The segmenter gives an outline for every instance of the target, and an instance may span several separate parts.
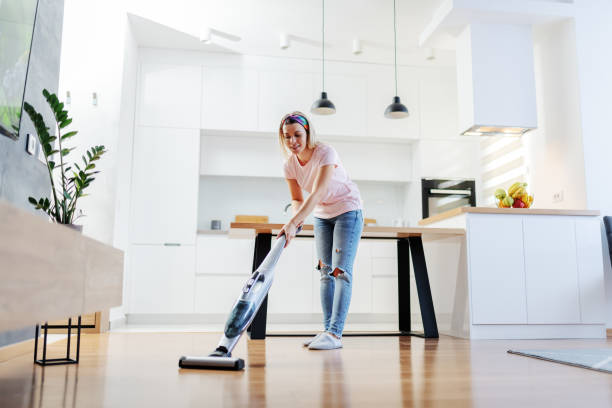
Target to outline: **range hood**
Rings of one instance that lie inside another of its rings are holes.
[[[537,127],[537,115],[532,32],[530,25],[487,23],[473,23],[466,26],[458,36],[456,41],[457,73],[457,80],[459,103],[459,130],[462,135],[476,136],[497,135],[520,135]]]

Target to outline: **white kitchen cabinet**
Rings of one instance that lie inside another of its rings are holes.
[[[314,101],[315,94],[313,84],[313,74],[287,71],[268,71],[262,70],[259,72],[260,82],[258,106],[259,122],[259,130],[269,132],[278,132],[280,121],[284,115],[296,110],[308,113],[311,105]]]
[[[316,273],[314,269],[315,265],[315,256],[313,250],[313,240],[306,238],[295,238],[283,252],[275,268],[274,282],[269,293],[268,308],[268,313],[273,314],[302,313],[310,313],[313,295],[312,274]],[[272,237],[273,243],[276,238]]]
[[[194,313],[194,290],[195,246],[130,245],[130,292],[129,313],[138,314]]]
[[[207,314],[226,313],[238,295],[239,290],[244,283],[252,268],[254,238],[229,238],[225,235],[214,235],[198,234],[197,244],[195,287],[195,312]],[[284,251],[276,266],[274,282],[270,291],[268,310],[269,315],[291,314],[292,313],[305,315],[322,313],[320,302],[320,272],[315,269],[318,261],[314,240],[310,238],[296,238]],[[353,284],[352,297],[349,313],[363,314],[374,313],[397,313],[397,265],[395,241],[384,240],[361,240],[353,268]],[[373,276],[373,266],[377,266],[375,276]]]
[[[528,324],[539,324],[580,323],[580,309],[578,289],[578,268],[577,264],[574,219],[570,217],[554,216],[547,217],[527,217],[523,218],[524,228],[525,262]]]
[[[240,291],[247,279],[248,273],[243,276],[233,275],[200,275],[195,277],[195,312],[201,314],[219,314],[228,316],[234,303],[240,294]]]
[[[590,218],[588,219],[576,219],[575,223],[576,233],[577,257],[579,281],[578,280],[581,311],[581,319],[582,323],[597,323],[602,324],[606,322],[605,315],[605,297],[604,286],[600,283],[604,281],[603,272],[603,260],[601,236],[601,221],[597,218]]]
[[[258,108],[259,76],[256,70],[244,68],[230,68],[204,67],[202,99],[201,124],[202,129],[215,129],[249,131],[258,131]]]
[[[372,312],[377,313],[394,314],[398,313],[398,301],[397,297],[398,289],[398,282],[396,277],[388,276],[372,276]]]
[[[349,313],[372,313],[372,267],[371,246],[369,241],[365,240],[361,240],[359,244],[353,268],[353,277],[352,296]]]
[[[201,84],[202,70],[200,66],[192,65],[176,65],[157,63],[143,63],[140,68],[140,76],[139,80],[137,121],[137,125],[199,129],[200,125],[201,97]]]
[[[134,244],[152,244],[177,243],[194,245],[197,227],[197,211],[199,176],[198,172],[200,135],[198,130],[165,128],[139,127],[135,129],[132,177],[130,231],[130,242]]]
[[[332,115],[316,115],[313,120],[316,132],[321,135],[367,136],[367,78],[365,75],[329,74],[325,78],[326,89],[329,99],[333,102],[336,107],[336,113]],[[315,84],[321,84],[321,75],[315,75]],[[314,96],[313,102],[320,97],[320,92]],[[344,64],[348,68],[351,64]]]
[[[254,239],[250,238],[233,238],[229,239],[226,235],[211,235],[199,234],[197,237],[197,257],[196,275],[206,274],[223,275],[238,275],[246,278],[252,271],[254,248]]]
[[[471,300],[472,324],[527,324],[527,319],[522,217],[510,215],[499,215],[491,216],[476,214],[470,214],[467,227],[469,252],[479,255],[469,257],[469,281],[471,288]]]
[[[372,312],[377,313],[394,314],[398,313],[398,286],[397,275],[398,271],[397,260],[397,242],[394,240],[368,240],[371,247],[371,256],[372,278],[371,282],[372,302]]]

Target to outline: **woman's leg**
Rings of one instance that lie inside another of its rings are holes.
[[[331,320],[335,287],[335,280],[330,276],[331,272],[333,235],[334,231],[334,224],[331,220],[314,217],[314,231],[318,263],[316,267],[320,274],[320,297],[323,314],[323,320],[324,330],[328,331]]]
[[[333,235],[332,262],[332,276],[335,276],[335,283],[331,319],[329,327],[325,329],[339,338],[343,335],[342,334],[351,299],[353,274],[352,274],[354,262],[363,227],[363,220],[361,210],[355,210],[343,214],[337,217],[335,224]]]

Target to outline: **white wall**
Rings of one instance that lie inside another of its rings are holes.
[[[535,204],[541,208],[586,208],[585,175],[582,142],[578,75],[576,61],[576,40],[573,21],[566,21],[537,26],[533,29],[538,119],[538,128],[523,136],[527,159],[529,191],[535,193]],[[563,201],[558,202],[552,199],[556,192],[563,192]]]
[[[286,181],[282,178],[234,176],[201,176],[199,184],[198,229],[203,230],[208,230],[212,219],[218,219],[222,221],[222,229],[227,231],[236,214],[259,215],[267,215],[271,223],[284,223],[288,221],[292,214],[290,209],[287,216],[283,214],[284,206],[290,202],[290,198]],[[408,184],[404,183],[369,181],[356,181],[364,203],[364,217],[377,219],[377,225],[386,226],[392,226],[398,220],[409,220],[409,214],[404,214],[404,196]],[[313,218],[309,216],[305,223],[313,223]]]
[[[127,16],[122,10],[122,2],[117,0],[83,2],[75,0],[66,0],[63,32],[59,89],[59,100],[65,100],[66,91],[70,91],[72,102],[68,109],[73,118],[71,129],[78,130],[79,134],[70,142],[78,147],[68,157],[74,161],[79,160],[84,151],[95,145],[104,145],[108,151],[96,166],[100,172],[87,192],[91,195],[79,200],[78,207],[82,209],[86,217],[80,220],[84,226],[83,233],[106,243],[113,243],[115,219],[115,203],[119,174],[118,170],[120,130],[120,111],[124,68]],[[98,106],[92,104],[92,92],[98,94]],[[84,16],[95,16],[95,18],[84,18]]]
[[[610,40],[612,36],[612,3],[608,0],[576,0],[576,45],[577,51],[580,110],[585,169],[586,191],[586,200],[587,208],[600,210],[603,215],[612,215],[612,191],[608,188],[612,171],[612,161],[609,156],[612,151],[612,139],[610,135],[610,112],[612,112],[612,74],[612,54],[610,50]],[[605,265],[607,312],[607,327],[612,329],[612,271],[606,259]],[[603,248],[604,257],[608,255],[607,248]]]

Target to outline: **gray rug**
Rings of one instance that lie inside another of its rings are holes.
[[[508,353],[537,358],[540,359],[594,370],[608,373],[612,373],[612,348],[604,349],[572,349],[550,350],[508,350]]]

